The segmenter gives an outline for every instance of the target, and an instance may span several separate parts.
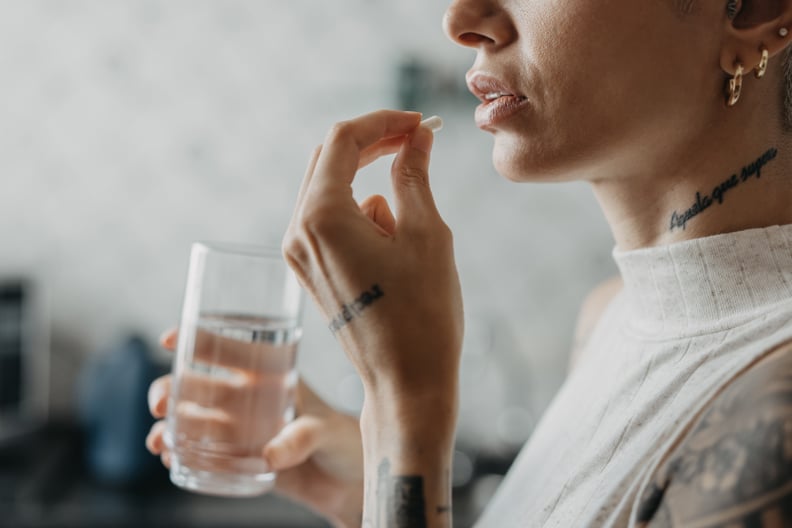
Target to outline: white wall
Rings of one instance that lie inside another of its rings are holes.
[[[71,377],[78,367],[66,354],[88,355],[105,349],[127,331],[138,330],[152,339],[178,319],[190,241],[201,239],[279,243],[309,154],[333,122],[395,103],[395,73],[397,61],[414,54],[461,79],[474,55],[447,42],[440,26],[446,2],[435,0],[288,0],[114,0],[26,0],[0,3],[0,273],[29,273],[48,288],[53,326],[56,400],[67,403]],[[435,103],[448,125],[437,137],[433,160],[433,185],[442,214],[453,229],[471,330],[466,352],[463,418],[480,434],[496,426],[497,415],[486,411],[507,405],[536,413],[543,408],[562,378],[578,303],[593,284],[616,271],[609,257],[613,242],[589,189],[581,184],[517,185],[500,178],[490,166],[490,138],[472,125],[472,105],[456,99]],[[358,389],[351,370],[316,311],[309,308],[299,366],[330,400],[353,409]],[[387,163],[377,163],[361,177],[355,194],[387,193]]]

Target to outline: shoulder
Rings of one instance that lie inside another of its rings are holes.
[[[590,336],[600,319],[605,309],[613,298],[623,287],[623,282],[620,276],[614,276],[600,283],[592,290],[587,294],[582,303],[578,315],[574,335],[574,342],[570,360],[570,369],[573,368]]]
[[[792,526],[792,343],[778,348],[748,369],[719,394],[706,409],[659,473],[638,511],[639,520],[652,528],[663,528],[667,526],[751,526],[771,528]]]

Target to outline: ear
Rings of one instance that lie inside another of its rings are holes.
[[[730,75],[734,75],[738,63],[742,64],[746,72],[757,66],[760,62],[763,49],[767,49],[771,58],[783,51],[792,40],[792,0],[733,0],[736,15],[732,18],[724,14],[726,27],[724,44],[722,49],[720,61],[721,68]],[[787,35],[783,36],[778,32],[783,28],[787,28]]]

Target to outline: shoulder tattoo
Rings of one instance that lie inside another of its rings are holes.
[[[659,528],[674,526],[690,528],[725,527],[792,528],[792,348],[786,348],[772,354],[744,373],[716,398],[693,427],[642,498],[637,514],[640,526]]]

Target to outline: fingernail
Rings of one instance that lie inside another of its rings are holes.
[[[153,432],[148,434],[145,441],[146,446],[151,453],[158,456],[161,452],[161,446],[159,442],[155,442],[155,436]]]
[[[263,455],[269,464],[271,470],[277,470],[281,451],[283,446],[282,442],[277,438],[272,440],[264,447],[263,451]]]
[[[158,418],[164,414],[165,410],[163,407],[165,405],[163,389],[161,382],[155,382],[152,386],[149,393],[149,406],[153,415]]]
[[[176,335],[173,329],[169,329],[160,336],[160,342],[163,346],[167,348],[171,348],[175,346],[175,341]]]
[[[155,410],[158,417],[163,417],[166,411],[166,403],[162,395],[160,395],[155,406]]]

